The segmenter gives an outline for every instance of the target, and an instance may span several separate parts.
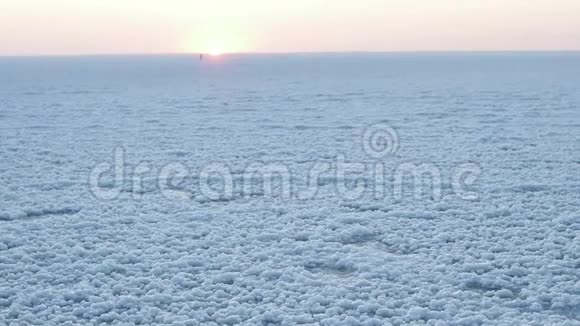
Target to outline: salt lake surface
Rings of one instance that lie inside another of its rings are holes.
[[[0,325],[92,325],[106,322],[121,325],[408,325],[580,325],[580,54],[568,53],[474,53],[470,54],[242,55],[200,59],[196,56],[57,57],[0,58]],[[259,174],[248,168],[273,167],[282,177],[272,179],[273,189],[265,189]],[[413,173],[427,175],[426,187],[414,182]]]

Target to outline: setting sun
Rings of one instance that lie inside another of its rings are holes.
[[[208,54],[211,56],[219,56],[223,54],[223,51],[222,51],[218,49],[211,49],[207,51],[207,55]]]
[[[231,53],[235,53],[247,51],[247,43],[242,35],[237,35],[233,33],[228,33],[223,32],[219,33],[215,33],[219,35],[212,37],[214,35],[208,36],[209,40],[200,42],[199,51],[206,53],[212,56],[218,56],[224,54]]]
[[[247,36],[235,26],[231,26],[228,24],[209,24],[190,33],[187,37],[189,44],[186,44],[186,52],[203,53],[213,56],[219,56],[223,54],[245,52],[249,50],[249,42]]]
[[[195,42],[186,46],[186,51],[190,52],[207,54],[211,56],[219,56],[224,54],[233,53],[245,52],[247,49],[246,42],[243,41],[243,38],[231,36],[227,38],[220,38],[219,41],[212,40],[208,41],[203,41]]]
[[[211,56],[219,56],[226,53],[238,52],[239,50],[234,47],[229,47],[225,45],[225,42],[213,42],[203,47],[200,51],[207,54]]]

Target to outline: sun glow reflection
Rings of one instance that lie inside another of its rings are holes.
[[[222,29],[220,30],[213,30],[207,33],[199,33],[203,35],[194,35],[190,36],[190,42],[186,47],[188,52],[208,54],[210,56],[215,57],[227,54],[246,52],[248,51],[248,43],[242,33],[235,33],[229,30]]]
[[[184,48],[185,52],[205,54],[213,57],[237,53],[248,52],[250,48],[251,33],[245,27],[234,20],[226,20],[215,18],[209,14],[207,20],[202,21],[196,26],[191,26],[188,30],[184,31],[183,40],[185,41]]]
[[[212,48],[205,52],[211,56],[219,56],[223,54],[224,52],[216,48]]]

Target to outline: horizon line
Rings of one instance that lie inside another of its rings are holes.
[[[381,54],[580,54],[580,49],[542,50],[526,49],[524,50],[389,50],[385,51],[375,50],[332,51],[275,51],[271,52],[263,51],[254,51],[224,52],[218,56],[255,55],[332,55]],[[28,54],[0,54],[0,58],[23,58],[46,57],[119,57],[142,56],[196,56],[201,54],[211,56],[206,52],[195,52],[155,52],[147,53],[139,52],[117,53],[113,52],[109,53],[50,53]]]

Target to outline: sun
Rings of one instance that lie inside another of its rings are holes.
[[[248,44],[244,35],[232,33],[231,34],[223,33],[218,33],[214,31],[214,33],[209,33],[188,38],[191,41],[185,42],[185,51],[195,53],[202,53],[212,57],[218,57],[231,54],[246,52],[248,48]]]
[[[231,22],[220,19],[213,21],[211,20],[203,22],[196,26],[192,26],[187,32],[184,31],[183,45],[187,53],[201,53],[213,57],[218,57],[232,54],[248,52],[250,42],[249,35],[245,30],[243,26],[239,26]]]
[[[239,45],[232,40],[228,40],[220,39],[218,40],[214,40],[206,42],[205,46],[202,46],[202,51],[208,55],[214,57],[221,56],[230,53],[235,53],[239,51]]]
[[[224,51],[219,48],[215,47],[211,48],[210,48],[206,51],[208,55],[215,57],[220,56],[225,53],[224,52]]]

